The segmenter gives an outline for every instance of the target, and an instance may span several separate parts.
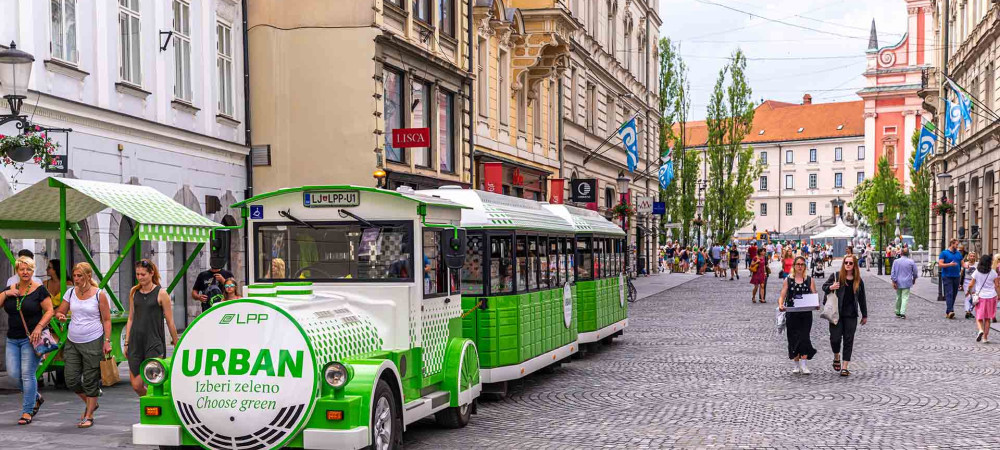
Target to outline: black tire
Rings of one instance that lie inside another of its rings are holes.
[[[372,444],[369,448],[373,450],[385,450],[400,449],[402,442],[402,422],[401,411],[396,398],[388,384],[383,380],[379,380],[376,386],[371,407],[372,415],[370,438]],[[381,415],[383,410],[389,414],[382,422],[377,415]],[[379,433],[387,424],[389,429],[387,433]],[[376,441],[377,436],[380,440]]]
[[[450,407],[435,414],[435,419],[438,424],[446,428],[454,429],[463,428],[470,422],[473,408],[472,402],[465,405],[457,407]]]

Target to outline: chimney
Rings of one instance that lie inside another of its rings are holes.
[[[803,96],[803,105],[811,105],[812,103],[812,96],[808,93]]]

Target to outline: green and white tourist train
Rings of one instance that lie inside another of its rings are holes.
[[[146,360],[141,372],[151,389],[140,400],[140,423],[133,426],[133,443],[165,447],[198,446],[213,449],[267,449],[283,447],[327,449],[396,448],[406,426],[430,415],[447,427],[463,427],[469,422],[481,391],[505,395],[508,382],[556,364],[580,350],[581,344],[612,338],[627,326],[627,305],[621,279],[625,233],[595,212],[455,187],[416,192],[409,190],[393,191],[355,186],[303,186],[262,194],[233,205],[243,210],[250,283],[242,299],[220,303],[198,317],[185,331],[171,358]]]

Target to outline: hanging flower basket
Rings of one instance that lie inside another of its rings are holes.
[[[955,214],[955,208],[954,203],[946,199],[941,202],[932,202],[931,208],[934,214],[939,216],[950,215]]]
[[[696,227],[700,227],[704,225],[705,223],[706,222],[702,219],[700,218],[696,218],[692,220],[692,225]]]
[[[635,212],[633,207],[626,203],[620,203],[611,210],[614,216],[620,219],[623,218],[629,218],[633,216]]]
[[[11,179],[16,179],[16,175],[22,173],[26,163],[38,164],[43,170],[51,167],[55,159],[53,155],[59,144],[52,141],[37,125],[34,130],[24,134],[6,135],[0,134],[0,165],[16,168],[16,173]]]

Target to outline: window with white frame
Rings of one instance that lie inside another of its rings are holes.
[[[454,37],[455,33],[454,2],[454,0],[439,0],[438,5],[439,21],[438,25],[442,33],[450,37]]]
[[[785,155],[785,160],[786,164],[792,164],[793,162],[793,151],[791,150],[786,150]]]
[[[489,82],[488,78],[489,64],[489,47],[488,42],[485,38],[479,37],[478,40],[477,57],[478,61],[477,70],[478,94],[478,100],[479,115],[483,117],[489,117]]]
[[[503,49],[499,49],[498,86],[498,114],[501,125],[507,125],[509,121],[509,86],[508,75],[509,59],[508,52]]]
[[[786,216],[790,216],[793,214],[793,210],[792,203],[790,202],[786,202],[785,205],[785,214]]]
[[[759,155],[759,160],[758,160],[760,165],[767,165],[767,152],[765,151],[761,151]]]
[[[816,207],[817,203],[815,202],[809,202],[809,215],[816,215]]]
[[[233,63],[232,30],[231,26],[222,22],[217,22],[216,28],[217,40],[218,105],[218,113],[231,117],[234,117],[233,80]]]
[[[835,150],[835,161],[842,161],[843,159],[843,151],[842,147],[836,147]]]
[[[861,145],[863,146],[858,146],[858,154],[857,159],[860,160],[864,160],[866,155],[866,150],[865,146]]]
[[[119,76],[121,81],[138,86],[142,85],[140,25],[141,21],[140,10],[140,0],[119,0]]]
[[[792,190],[793,188],[793,175],[789,174],[785,174],[785,184],[784,189],[787,190]]]
[[[767,184],[767,176],[765,175],[761,175],[760,178],[759,185],[760,183],[760,188],[758,188],[762,191],[766,191],[768,189]]]
[[[862,183],[865,178],[865,173],[864,171],[861,171],[857,172],[857,184],[859,185]]]
[[[438,136],[439,166],[441,172],[450,173],[455,173],[455,143],[454,122],[455,118],[454,111],[454,93],[439,88],[438,93]]]
[[[765,203],[761,203],[760,206],[760,216],[767,216],[767,204]]]
[[[817,162],[817,149],[814,148],[809,150],[809,163],[813,163]]]
[[[542,136],[542,98],[536,98],[531,102],[532,120],[532,129],[533,141],[537,142],[541,142]]]
[[[554,80],[549,82],[549,106],[548,129],[548,138],[550,143],[556,143],[558,122],[558,82]]]
[[[50,47],[52,58],[71,63],[78,63],[76,23],[76,0],[50,0],[50,22],[51,26]],[[123,4],[127,0],[122,0]]]
[[[175,71],[174,88],[174,97],[187,102],[191,102],[193,98],[192,85],[191,50],[190,5],[187,1],[174,0],[172,5],[173,19],[173,42]]]
[[[808,186],[809,184],[809,189],[817,189],[817,183],[818,175],[814,173],[810,173],[809,175]]]
[[[837,188],[843,188],[843,174],[839,172],[837,172],[836,174],[835,172],[834,187]]]

